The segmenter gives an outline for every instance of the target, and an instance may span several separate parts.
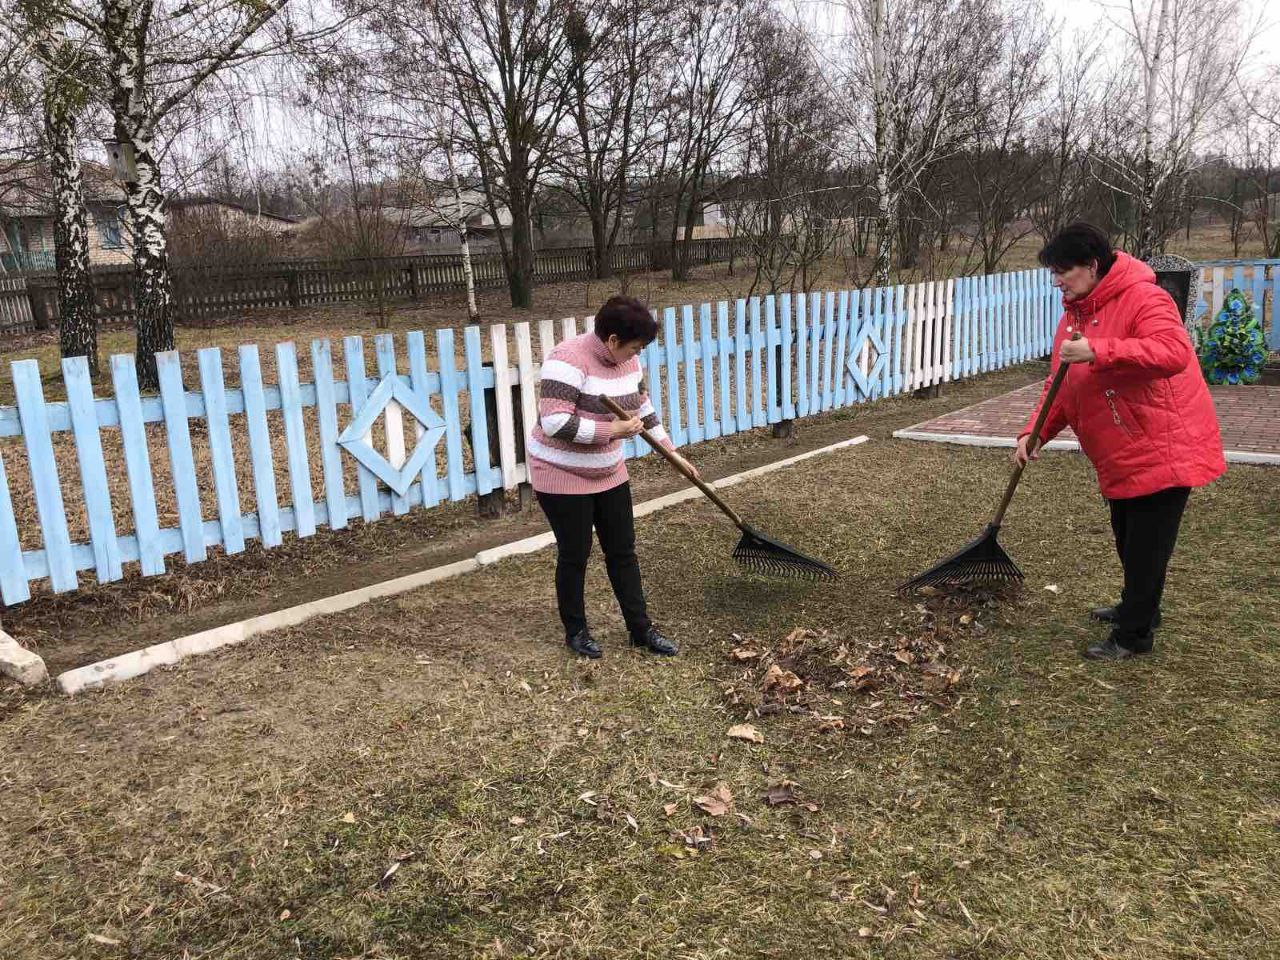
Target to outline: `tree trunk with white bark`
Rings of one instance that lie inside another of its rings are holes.
[[[1157,241],[1155,219],[1158,184],[1156,178],[1154,151],[1155,123],[1159,73],[1167,28],[1170,0],[1161,0],[1154,40],[1151,48],[1146,51],[1145,66],[1142,174],[1140,193],[1138,198],[1137,253],[1138,259],[1146,259],[1160,252]]]
[[[97,330],[93,286],[90,271],[88,230],[81,169],[77,147],[77,120],[78,90],[71,75],[55,76],[51,67],[64,61],[52,41],[45,49],[49,56],[44,94],[44,121],[49,150],[54,202],[54,239],[59,317],[60,354],[63,358],[85,356],[92,376],[98,373]],[[50,41],[66,40],[51,32]]]

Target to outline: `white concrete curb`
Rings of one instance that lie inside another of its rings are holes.
[[[894,432],[893,438],[974,446],[1000,448],[1014,448],[1017,442],[1011,438],[976,435],[937,433],[906,428]],[[1232,463],[1280,466],[1280,454],[1225,450],[1224,455],[1227,462]],[[1045,450],[1057,450],[1080,451],[1078,440],[1054,440],[1045,446]]]
[[[906,439],[983,447],[1016,448],[1016,440],[1003,437],[994,437],[979,435],[936,433],[906,428],[894,432],[893,437],[897,439]],[[1079,451],[1080,447],[1077,440],[1055,440],[1044,446],[1044,450],[1056,450]]]
[[[26,686],[36,686],[49,679],[43,658],[22,646],[4,631],[0,629],[0,673],[8,676]]]
[[[316,616],[341,612],[375,599],[395,595],[476,570],[510,557],[534,552],[554,544],[554,535],[549,532],[478,552],[473,558],[401,577],[186,636],[67,671],[57,677],[55,683],[63,693],[72,694],[140,676],[161,665],[172,665],[187,657],[240,643],[254,636],[295,625]],[[860,436],[715,481],[712,488],[727,487],[820,455],[864,443],[869,437]],[[642,517],[661,509],[702,496],[696,488],[689,488],[635,505],[634,516]]]

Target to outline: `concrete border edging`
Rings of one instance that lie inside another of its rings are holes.
[[[49,678],[43,659],[37,654],[20,645],[17,641],[0,628],[0,673],[13,679],[25,686],[36,686],[45,682]]]
[[[392,596],[475,571],[509,557],[532,553],[554,544],[554,534],[547,532],[478,552],[474,557],[206,630],[63,672],[54,681],[62,693],[70,695],[140,676],[159,666],[172,665],[190,656],[207,653],[271,631],[297,625],[316,616],[341,612],[376,599]],[[728,487],[826,453],[866,443],[869,437],[862,435],[711,482],[713,488]],[[637,504],[633,514],[638,518],[701,496],[700,491],[692,487]]]
[[[968,434],[938,433],[907,428],[893,432],[893,438],[961,445],[997,448],[1012,448],[1016,446],[1016,441],[1010,438]],[[1280,466],[1280,454],[1225,450],[1224,457],[1228,463],[1273,466]],[[1054,440],[1045,446],[1044,450],[1056,450],[1079,451],[1080,446],[1077,440]]]

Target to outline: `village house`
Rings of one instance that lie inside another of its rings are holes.
[[[4,272],[46,270],[54,270],[54,217],[52,187],[47,165],[31,164],[26,169],[9,171],[0,194],[0,267]],[[131,243],[125,219],[125,193],[108,168],[100,164],[84,162],[82,170],[88,225],[90,263],[96,266],[128,263],[131,259]]]

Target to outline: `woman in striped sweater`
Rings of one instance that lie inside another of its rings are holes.
[[[637,356],[657,335],[657,324],[646,307],[634,298],[618,296],[608,300],[595,316],[594,330],[556,345],[542,368],[539,414],[527,451],[532,485],[555,534],[558,550],[555,591],[568,646],[580,655],[598,659],[602,654],[586,623],[583,593],[593,526],[599,538],[611,583],[633,643],[661,655],[674,655],[679,649],[648,618],[636,552],[630,485],[621,443],[646,428],[669,450],[672,446],[642,385],[642,373]],[[603,394],[634,415],[628,420],[616,420],[597,399]]]

